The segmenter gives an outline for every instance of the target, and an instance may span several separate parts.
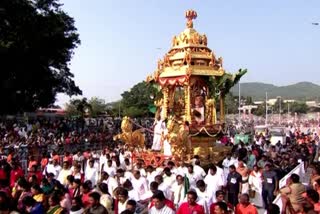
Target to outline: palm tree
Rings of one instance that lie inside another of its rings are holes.
[[[220,121],[223,122],[224,122],[225,118],[225,113],[224,104],[225,96],[230,92],[231,88],[235,85],[240,81],[241,77],[247,73],[247,69],[241,70],[243,69],[239,69],[238,72],[234,73],[235,74],[225,73],[221,77],[217,77],[216,80],[216,90],[219,90],[220,106]]]

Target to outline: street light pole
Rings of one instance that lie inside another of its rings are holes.
[[[239,83],[239,116],[238,114],[239,118],[239,124],[241,124],[241,90],[240,81]]]
[[[268,99],[268,95],[266,91],[266,95],[265,108],[265,119],[266,117],[265,122],[266,127],[268,123],[268,107],[267,103]]]
[[[277,98],[279,101],[279,126],[281,122],[281,101],[282,97],[280,96],[277,97]]]
[[[287,101],[288,105],[288,111],[287,109],[288,113],[288,122],[289,120],[290,115],[289,111],[290,111],[289,107],[290,103],[288,102]]]
[[[281,109],[282,111],[281,106],[282,108],[281,103],[281,96],[280,99],[280,105],[279,118],[279,125],[281,122]]]

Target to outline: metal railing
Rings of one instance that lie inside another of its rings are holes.
[[[65,152],[69,152],[73,154],[79,151],[83,152],[88,150],[93,151],[99,152],[101,151],[108,146],[112,144],[112,142],[107,142],[103,143],[99,142],[92,143],[88,142],[84,142],[82,143],[74,144],[54,145],[54,144],[43,146],[36,146],[32,145],[28,146],[23,145],[18,147],[10,148],[4,148],[3,151],[5,155],[8,155],[10,151],[14,151],[14,155],[20,163],[22,168],[25,172],[26,173],[27,172],[28,164],[28,157],[33,156],[34,156],[36,161],[40,162],[43,153],[44,154],[50,154],[54,151],[55,152],[61,157],[60,159],[62,160],[65,153]]]

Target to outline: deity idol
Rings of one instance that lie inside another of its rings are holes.
[[[195,97],[195,101],[193,110],[193,114],[195,118],[195,121],[199,124],[203,123],[205,121],[204,112],[205,114],[204,101],[204,97],[200,95],[199,95]]]

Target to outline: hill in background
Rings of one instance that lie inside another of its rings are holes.
[[[275,86],[275,85],[256,82],[249,83],[241,83],[241,96],[245,97],[249,96],[253,98],[254,101],[260,100],[264,100],[267,92],[268,92],[268,99],[277,98],[275,97],[280,96],[284,99],[292,99],[304,101],[311,100],[317,100],[320,96],[320,86],[316,84],[309,82],[301,82],[294,84],[286,86]],[[230,90],[234,96],[238,96],[239,92],[239,87],[240,86],[236,85]]]

